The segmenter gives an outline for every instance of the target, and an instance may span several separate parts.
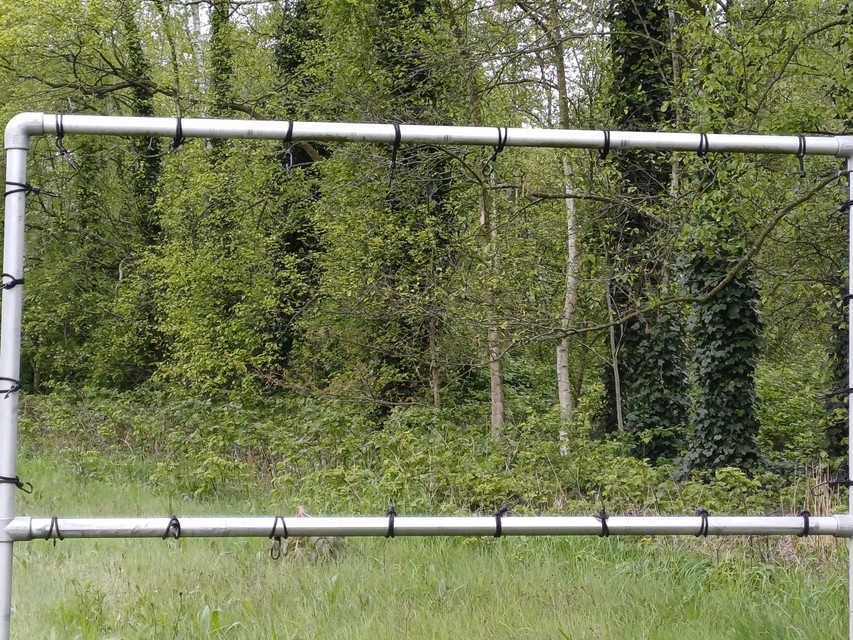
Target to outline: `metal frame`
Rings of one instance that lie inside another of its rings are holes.
[[[803,535],[806,520],[801,516],[764,517],[756,516],[641,516],[634,517],[606,516],[606,530],[600,517],[591,516],[394,516],[393,535],[397,537],[426,536],[569,536],[609,535],[640,536],[669,535],[722,536],[759,535],[768,536]],[[232,517],[74,518],[34,518],[26,516],[13,518],[6,526],[5,532],[14,541],[84,538],[170,538],[176,521],[180,528],[179,537],[270,537],[275,527],[275,535],[341,537],[376,537],[389,535],[390,520],[388,516],[378,517]],[[853,537],[853,519],[847,515],[808,517],[808,535]]]
[[[599,535],[825,535],[849,539],[851,586],[853,576],[853,491],[849,500],[848,514],[824,517],[608,517],[605,526],[600,518],[590,517],[388,517],[268,518],[36,518],[15,516],[15,484],[0,482],[0,640],[10,639],[13,542],[37,539],[66,538],[160,538],[176,534],[187,537],[213,536],[268,537],[277,536],[276,524],[279,520],[290,536],[316,536]],[[308,122],[154,118],[23,113],[13,117],[5,129],[6,182],[26,184],[28,150],[33,136],[70,134],[174,137],[179,125],[185,138],[235,138],[309,140],[331,142],[405,143],[566,148],[667,150],[672,151],[822,155],[846,158],[848,172],[853,172],[853,136],[827,137],[601,131]],[[3,288],[0,334],[0,378],[19,380],[23,286]],[[3,273],[23,279],[25,191],[18,191],[5,196]],[[16,391],[0,396],[0,476],[16,477],[19,402]],[[850,340],[853,345],[853,305],[848,305]],[[850,275],[853,279],[853,237],[850,233]],[[853,640],[853,587],[850,591],[851,636]],[[853,461],[853,438],[847,453]],[[848,196],[853,201],[853,183]],[[853,220],[853,202],[848,213]]]

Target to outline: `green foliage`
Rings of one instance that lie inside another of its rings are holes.
[[[610,377],[608,332],[591,329],[610,320],[606,291],[621,315],[671,296],[682,265],[695,257],[737,260],[756,238],[765,221],[824,172],[836,171],[835,159],[806,158],[808,179],[800,182],[791,156],[713,158],[716,186],[689,178],[703,170],[695,155],[612,150],[608,163],[597,163],[586,150],[563,151],[505,149],[490,176],[483,164],[491,150],[403,145],[389,186],[387,146],[194,140],[169,153],[169,140],[66,137],[71,159],[58,156],[51,141],[33,144],[30,181],[61,196],[29,200],[23,377],[35,392],[90,385],[116,390],[151,388],[152,384],[250,407],[266,394],[301,416],[310,396],[360,402],[358,445],[339,433],[343,460],[356,460],[365,442],[423,466],[453,464],[436,439],[425,460],[414,451],[424,404],[437,404],[454,450],[474,451],[468,473],[430,489],[456,503],[485,509],[493,495],[523,495],[533,506],[549,502],[539,480],[524,480],[516,492],[507,463],[510,443],[530,439],[535,460],[568,469],[565,459],[552,459],[559,432],[575,429],[547,413],[555,401],[553,356],[555,338],[571,324],[570,378],[575,401],[586,407]],[[556,127],[764,132],[839,131],[849,128],[850,15],[825,2],[731,3],[724,9],[696,10],[696,2],[615,2],[610,8],[537,2],[487,6],[411,0],[291,2],[262,9],[251,3],[5,1],[0,8],[0,119],[24,110],[146,115],[174,115]],[[829,214],[847,195],[833,186],[785,217],[752,261],[766,325],[761,353],[748,352],[746,369],[765,366],[760,396],[775,404],[760,407],[761,446],[788,460],[809,458],[820,449],[813,437],[814,412],[802,393],[785,393],[799,380],[821,381],[827,363],[815,357],[815,373],[781,366],[790,334],[803,344],[834,345],[832,386],[845,386],[845,332],[835,306],[845,281],[844,217]],[[696,380],[694,405],[718,426],[732,417],[730,404],[707,401],[706,354],[686,363],[682,308],[671,307],[643,313],[618,330],[626,433],[617,434],[621,454],[655,462],[683,453],[689,382]],[[254,463],[231,449],[275,451],[275,439],[313,437],[332,446],[318,431],[287,422],[261,431],[212,412],[213,428],[140,431],[196,458],[180,485],[191,494],[218,491],[221,477],[251,475]],[[487,347],[501,352],[507,409],[507,442],[494,448],[475,441],[489,397]],[[576,193],[579,295],[571,323],[565,317],[567,227],[566,190]],[[385,461],[389,490],[405,486],[408,467]],[[832,454],[843,453],[841,421],[826,419]],[[333,469],[343,477],[378,473],[376,459],[366,467]],[[575,64],[568,88],[557,82],[558,60]],[[154,475],[158,483],[181,473],[167,461]],[[325,412],[350,416],[350,409],[319,402]],[[400,416],[413,423],[388,441]],[[209,415],[190,402],[177,413]],[[583,479],[583,490],[597,491],[595,479]],[[613,416],[606,412],[606,431],[616,431]],[[260,409],[256,423],[274,422]],[[474,416],[464,429],[459,414]]]
[[[207,499],[257,482],[280,499],[316,510],[331,510],[345,504],[369,513],[392,497],[410,513],[494,512],[504,502],[523,512],[593,512],[600,498],[612,511],[649,510],[666,513],[691,513],[698,504],[718,513],[771,508],[802,501],[805,485],[793,488],[789,478],[761,472],[748,477],[736,468],[725,467],[704,482],[675,483],[673,466],[656,466],[632,456],[632,442],[612,439],[602,442],[589,439],[589,426],[580,424],[559,442],[553,435],[565,428],[558,411],[532,414],[523,422],[508,426],[505,440],[494,442],[485,430],[470,427],[486,418],[475,406],[444,411],[422,408],[394,409],[380,422],[366,410],[331,402],[277,400],[258,403],[181,398],[150,391],[144,395],[58,392],[48,396],[29,396],[23,406],[21,429],[25,451],[36,451],[47,446],[59,447],[78,460],[80,478],[100,478],[117,465],[109,460],[132,457],[139,479],[173,495]],[[768,435],[779,427],[766,425]]]
[[[826,374],[826,356],[809,345],[793,350],[791,356],[779,362],[761,362],[755,372],[755,387],[758,398],[757,415],[760,425],[759,439],[762,449],[767,455],[802,464],[814,464],[829,453],[825,448],[825,426],[833,417],[827,416],[823,402],[816,397],[829,385]]]

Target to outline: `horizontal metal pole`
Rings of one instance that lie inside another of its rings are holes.
[[[162,538],[170,527],[171,517],[128,518],[35,518],[26,516],[14,518],[6,527],[6,534],[14,541],[61,538]],[[388,516],[374,517],[289,517],[277,520],[276,535],[284,536],[285,525],[289,537],[317,536],[332,537],[381,537],[388,533]],[[496,518],[492,516],[443,517],[429,516],[396,516],[394,522],[394,536],[493,536],[496,532]],[[601,520],[591,516],[554,517],[550,516],[503,516],[501,520],[502,536],[593,536],[602,534]],[[262,517],[192,517],[178,518],[181,537],[270,537],[276,520],[274,516]],[[802,535],[804,528],[804,518],[800,516],[771,517],[737,516],[710,516],[707,521],[709,536],[767,535]],[[635,517],[611,516],[606,521],[610,535],[639,536],[674,535],[696,535],[701,531],[703,520],[698,516],[675,516]],[[809,517],[809,535],[853,538],[853,517],[846,515]]]
[[[358,123],[304,122],[181,118],[181,134],[187,138],[231,138],[284,139],[290,129],[292,141],[394,143],[397,132],[393,124]],[[439,145],[498,146],[505,135],[504,145],[512,147],[537,147],[602,149],[605,145],[605,133],[601,130],[562,130],[519,128],[409,125],[402,123],[399,127],[400,142]],[[174,137],[177,132],[177,118],[38,114],[28,113],[17,116],[10,122],[6,132],[6,148],[14,147],[22,132],[31,135],[62,134]],[[853,156],[853,136],[824,137],[804,136],[805,146],[803,151],[800,137],[795,135],[774,136],[708,133],[707,138],[707,152],[767,153],[842,156]],[[697,152],[703,144],[701,133],[634,132],[609,131],[609,145],[612,150],[637,149]]]

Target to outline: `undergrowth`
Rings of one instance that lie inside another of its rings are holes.
[[[492,442],[474,408],[458,407],[446,412],[417,407],[395,410],[380,419],[364,408],[310,399],[267,398],[262,401],[227,401],[171,396],[158,392],[114,394],[102,391],[72,391],[23,398],[21,421],[21,443],[25,454],[47,447],[72,454],[81,476],[94,476],[115,465],[117,459],[133,460],[138,480],[179,495],[200,498],[251,486],[267,486],[274,496],[297,500],[318,510],[331,511],[343,503],[364,513],[376,512],[391,497],[410,513],[492,512],[503,503],[525,513],[593,513],[603,501],[611,513],[686,514],[701,506],[713,513],[794,513],[806,507],[815,515],[830,513],[834,499],[824,487],[812,488],[826,478],[825,465],[780,464],[747,474],[732,466],[719,469],[714,475],[677,482],[678,465],[652,464],[632,456],[630,441],[591,439],[581,422],[560,442],[556,436],[563,426],[557,413],[531,414],[526,420],[507,426],[504,440]]]

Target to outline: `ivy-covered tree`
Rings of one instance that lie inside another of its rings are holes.
[[[686,469],[714,470],[727,466],[750,468],[758,462],[760,455],[757,439],[759,425],[756,413],[755,371],[758,363],[761,326],[758,304],[759,298],[751,268],[747,268],[707,303],[695,305],[689,324],[694,343],[693,362],[696,379],[691,425],[693,430],[689,450],[684,460]],[[734,259],[707,251],[694,256],[686,270],[685,278],[689,291],[699,298],[715,287],[733,266]]]
[[[619,404],[625,430],[633,435],[636,454],[653,459],[675,457],[682,448],[687,402],[681,317],[677,311],[659,310],[641,314],[620,326],[612,346],[613,367],[608,367],[603,431],[617,428]],[[607,241],[613,275],[607,295],[614,319],[626,315],[669,293],[671,267],[662,255],[663,248],[657,238],[665,224],[658,215],[662,209],[657,203],[670,192],[672,166],[667,155],[637,150],[617,154],[614,161],[621,177],[621,193],[624,204],[613,206],[610,236]],[[664,107],[671,97],[672,76],[671,27],[667,5],[653,0],[641,2],[629,0],[614,4],[610,18],[613,65],[612,119],[615,127],[626,130],[665,129],[669,117]]]

